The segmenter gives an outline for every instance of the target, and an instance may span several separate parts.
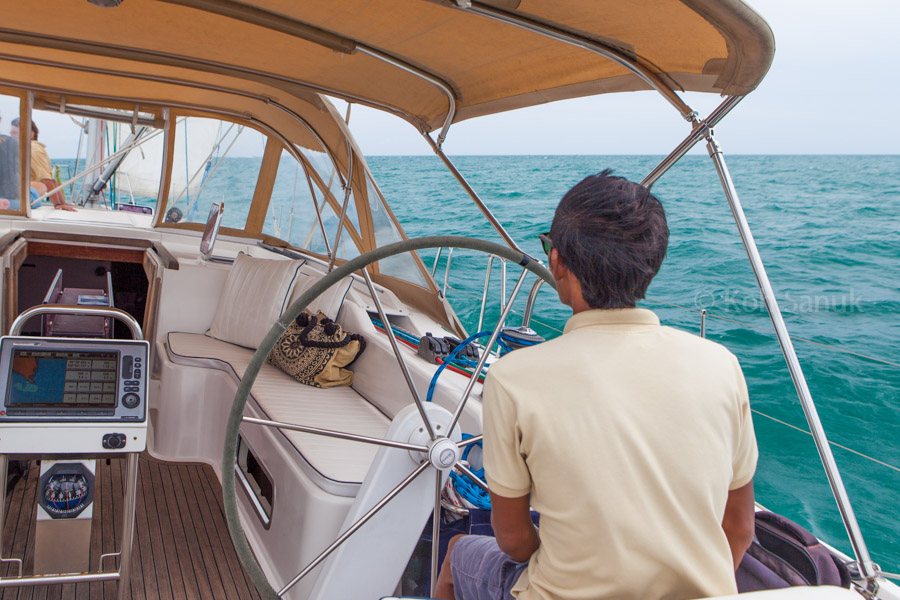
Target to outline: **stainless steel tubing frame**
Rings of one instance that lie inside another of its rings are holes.
[[[70,575],[40,576],[0,580],[0,587],[7,586],[43,585],[50,584],[118,580],[117,598],[122,600],[126,597],[130,577],[138,478],[139,453],[127,453],[126,464],[125,495],[122,519],[120,558],[119,572]],[[143,340],[141,327],[133,317],[124,311],[112,308],[58,305],[40,305],[25,310],[15,319],[10,328],[10,335],[18,335],[26,322],[32,317],[43,314],[61,314],[102,316],[115,318],[127,324],[134,340]],[[0,459],[0,467],[5,477],[7,460],[4,455]],[[0,497],[0,515],[5,507],[5,492]],[[0,516],[0,531],[4,525]]]
[[[489,288],[491,271],[493,262],[496,257],[492,254],[488,259],[486,268],[484,284],[478,323],[475,331],[478,332],[482,331],[484,316],[486,308],[487,296]]]
[[[43,314],[57,314],[80,315],[111,317],[120,320],[128,326],[134,340],[143,340],[141,327],[131,315],[119,309],[98,307],[62,305],[38,305],[25,310],[14,320],[10,327],[10,335],[19,335],[24,324],[32,317]]]
[[[545,281],[538,277],[532,286],[529,294],[523,316],[522,327],[529,327],[538,291]]]
[[[432,279],[435,275],[438,264],[440,258],[443,250],[443,248],[438,248],[436,254],[433,265],[431,271],[431,273]]]
[[[443,284],[442,293],[445,298],[447,294],[449,275],[454,248],[450,247],[448,249],[445,267],[445,271],[443,280]]]
[[[461,185],[491,225],[509,247],[518,252],[525,253],[515,242],[489,209],[487,207],[475,191],[452,162],[443,151],[439,145],[427,134],[423,134],[423,136],[436,154],[442,161]]]
[[[394,353],[409,388],[418,411],[423,421],[430,440],[436,440],[435,430],[426,412],[420,395],[417,390],[405,360],[402,355],[395,334],[383,308],[382,304],[375,289],[366,267],[361,270],[380,318],[383,324]],[[454,420],[447,431],[452,431],[455,424]]]
[[[428,452],[428,447],[423,445],[410,444],[391,440],[371,437],[358,434],[354,434],[308,426],[244,416],[242,422],[283,429],[307,433],[340,439],[355,441],[388,447],[420,452]]]
[[[2,536],[5,526],[5,516],[6,512],[5,508],[6,496],[6,485],[8,470],[8,456],[0,454],[0,482],[3,482],[0,486],[0,563],[17,563],[19,578],[21,578],[23,573],[23,560],[16,558],[2,558],[3,539]],[[0,585],[2,585],[2,579],[0,579]]]
[[[825,433],[775,296],[721,150],[712,130],[707,128],[705,135],[708,151],[714,163],[749,258],[797,392],[828,479],[857,560],[861,574],[867,583],[869,593],[874,593],[878,588],[876,581],[877,570],[871,559]]]
[[[461,10],[474,13],[524,29],[573,46],[578,47],[603,57],[629,70],[662,96],[687,120],[695,120],[696,114],[672,88],[662,80],[658,73],[640,64],[632,57],[613,47],[573,33],[479,2],[470,2],[468,7]]]
[[[448,111],[444,121],[436,145],[441,146],[445,140],[456,113],[457,100],[454,92],[448,83],[435,75],[427,72],[409,63],[388,55],[373,48],[357,43],[357,50],[372,57],[387,63],[424,80],[439,88],[446,95],[448,102]]]
[[[302,165],[308,185],[321,234],[324,242],[327,256],[331,257],[332,253],[330,245],[327,238],[328,237],[326,232],[322,218],[321,210],[318,203],[315,192],[315,187],[312,182],[308,169],[305,163],[297,163]],[[310,230],[309,239],[311,239],[312,233]],[[323,196],[327,193],[323,191]],[[327,201],[323,198],[323,203]],[[304,247],[307,245],[304,242]]]
[[[0,589],[7,587],[33,586],[44,585],[74,583],[87,583],[96,582],[115,581],[120,579],[119,573],[113,572],[108,573],[98,573],[67,575],[37,575],[29,577],[17,578],[8,578],[0,579]],[[118,585],[122,586],[121,580]]]
[[[348,167],[348,173],[345,185],[345,193],[334,242],[332,251],[329,260],[328,273],[333,269],[345,222],[348,205],[352,194],[352,182],[354,163],[354,156],[349,139],[347,145],[347,151],[349,164]]]
[[[384,507],[389,502],[398,495],[414,480],[430,466],[431,462],[425,461],[375,505],[343,533],[277,593],[278,597],[283,597],[292,587],[317,566]]]
[[[733,96],[726,98],[704,121],[694,122],[694,127],[689,135],[642,180],[641,184],[648,188],[652,185],[693,147],[704,138],[706,130],[713,127],[720,121],[742,100],[744,96]]]
[[[518,279],[510,296],[502,310],[500,317],[488,341],[485,346],[477,365],[473,370],[473,376],[469,378],[467,385],[455,410],[447,431],[452,431],[456,425],[464,409],[472,390],[474,387],[490,353],[491,348],[495,345],[514,302],[524,281],[527,272],[524,268]]]
[[[124,600],[130,596],[129,581],[130,581],[131,561],[135,525],[136,505],[136,499],[138,480],[139,454],[132,452],[127,455],[126,462],[125,495],[122,519],[122,538],[120,551],[119,580],[117,586],[117,600]]]
[[[507,264],[505,260],[501,258],[500,261],[501,270],[500,293],[500,300],[499,304],[501,309],[506,301],[506,288]]]

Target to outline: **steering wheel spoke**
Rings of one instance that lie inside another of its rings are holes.
[[[396,441],[350,433],[331,430],[314,427],[244,416],[242,420],[247,423],[288,430],[365,443],[376,445],[413,451],[424,452],[428,452],[428,447],[423,445],[405,443]]]
[[[385,313],[383,307],[366,268],[361,270],[381,320],[384,326],[394,353],[406,381],[423,422],[431,440],[436,438],[435,428],[428,417],[423,404],[422,400],[413,380],[408,367],[397,342],[395,334]]]
[[[477,380],[477,374],[481,373],[489,355],[491,349],[495,345],[498,338],[515,300],[521,288],[528,270],[523,269],[509,298],[503,308],[498,322],[490,336],[488,343],[484,346],[484,350],[474,370],[475,375],[469,381],[454,412],[450,425],[451,430],[457,423],[466,405]]]
[[[474,483],[484,491],[487,492],[489,491],[486,483],[467,467],[460,462],[456,462],[458,463],[454,467],[465,475]]]
[[[281,598],[298,582],[322,562],[383,508],[389,502],[401,492],[430,466],[429,462],[424,462],[387,494],[359,519],[344,532],[276,594]]]

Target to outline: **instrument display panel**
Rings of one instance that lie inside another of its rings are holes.
[[[146,417],[147,364],[149,345],[146,341],[75,338],[7,337],[0,338],[0,392],[3,396],[0,406],[0,422],[44,422],[49,423],[82,422],[144,422]]]
[[[114,408],[117,404],[119,352],[108,351],[65,350],[13,348],[11,360],[12,365],[5,402],[7,407],[75,407],[88,408],[95,407]]]

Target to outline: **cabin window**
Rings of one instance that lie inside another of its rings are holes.
[[[32,206],[67,204],[127,211],[142,214],[152,214],[156,206],[161,172],[164,131],[159,126],[161,122],[154,113],[138,108],[138,112],[68,104],[61,107],[58,103],[37,99],[32,114],[32,122],[36,127],[31,144],[31,180],[42,183],[41,193]]]
[[[287,150],[283,150],[281,155],[263,232],[287,241],[297,248],[311,249],[322,245],[322,234],[317,219],[313,197],[320,207],[324,199],[321,189],[308,177],[305,169]]]
[[[367,193],[377,247],[404,240],[385,201],[370,175],[366,172]],[[426,279],[412,253],[404,253],[378,261],[380,273],[406,280],[424,287],[428,286]]]
[[[344,198],[344,191],[327,155],[323,153],[301,149],[309,169],[285,149],[282,153],[263,232],[287,241],[293,246],[324,255],[334,244],[341,208]],[[358,225],[358,218],[354,197],[348,204],[344,230],[338,248],[337,257],[348,259],[360,255],[355,240]],[[320,226],[316,211],[317,204],[323,221]],[[323,237],[323,228],[328,240],[327,247]]]
[[[176,119],[172,174],[164,223],[205,223],[211,202],[222,201],[225,205],[222,222],[223,227],[244,229],[250,209],[261,166],[267,138],[259,131],[232,122],[196,117],[180,117]]]
[[[19,141],[18,137],[10,135],[11,122],[20,116],[20,98],[0,95],[0,209],[16,211],[20,211],[19,150]]]

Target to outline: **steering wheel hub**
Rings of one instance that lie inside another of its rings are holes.
[[[447,438],[441,437],[433,441],[429,447],[428,456],[429,461],[437,470],[446,471],[453,468],[460,456],[460,450],[456,443]]]

